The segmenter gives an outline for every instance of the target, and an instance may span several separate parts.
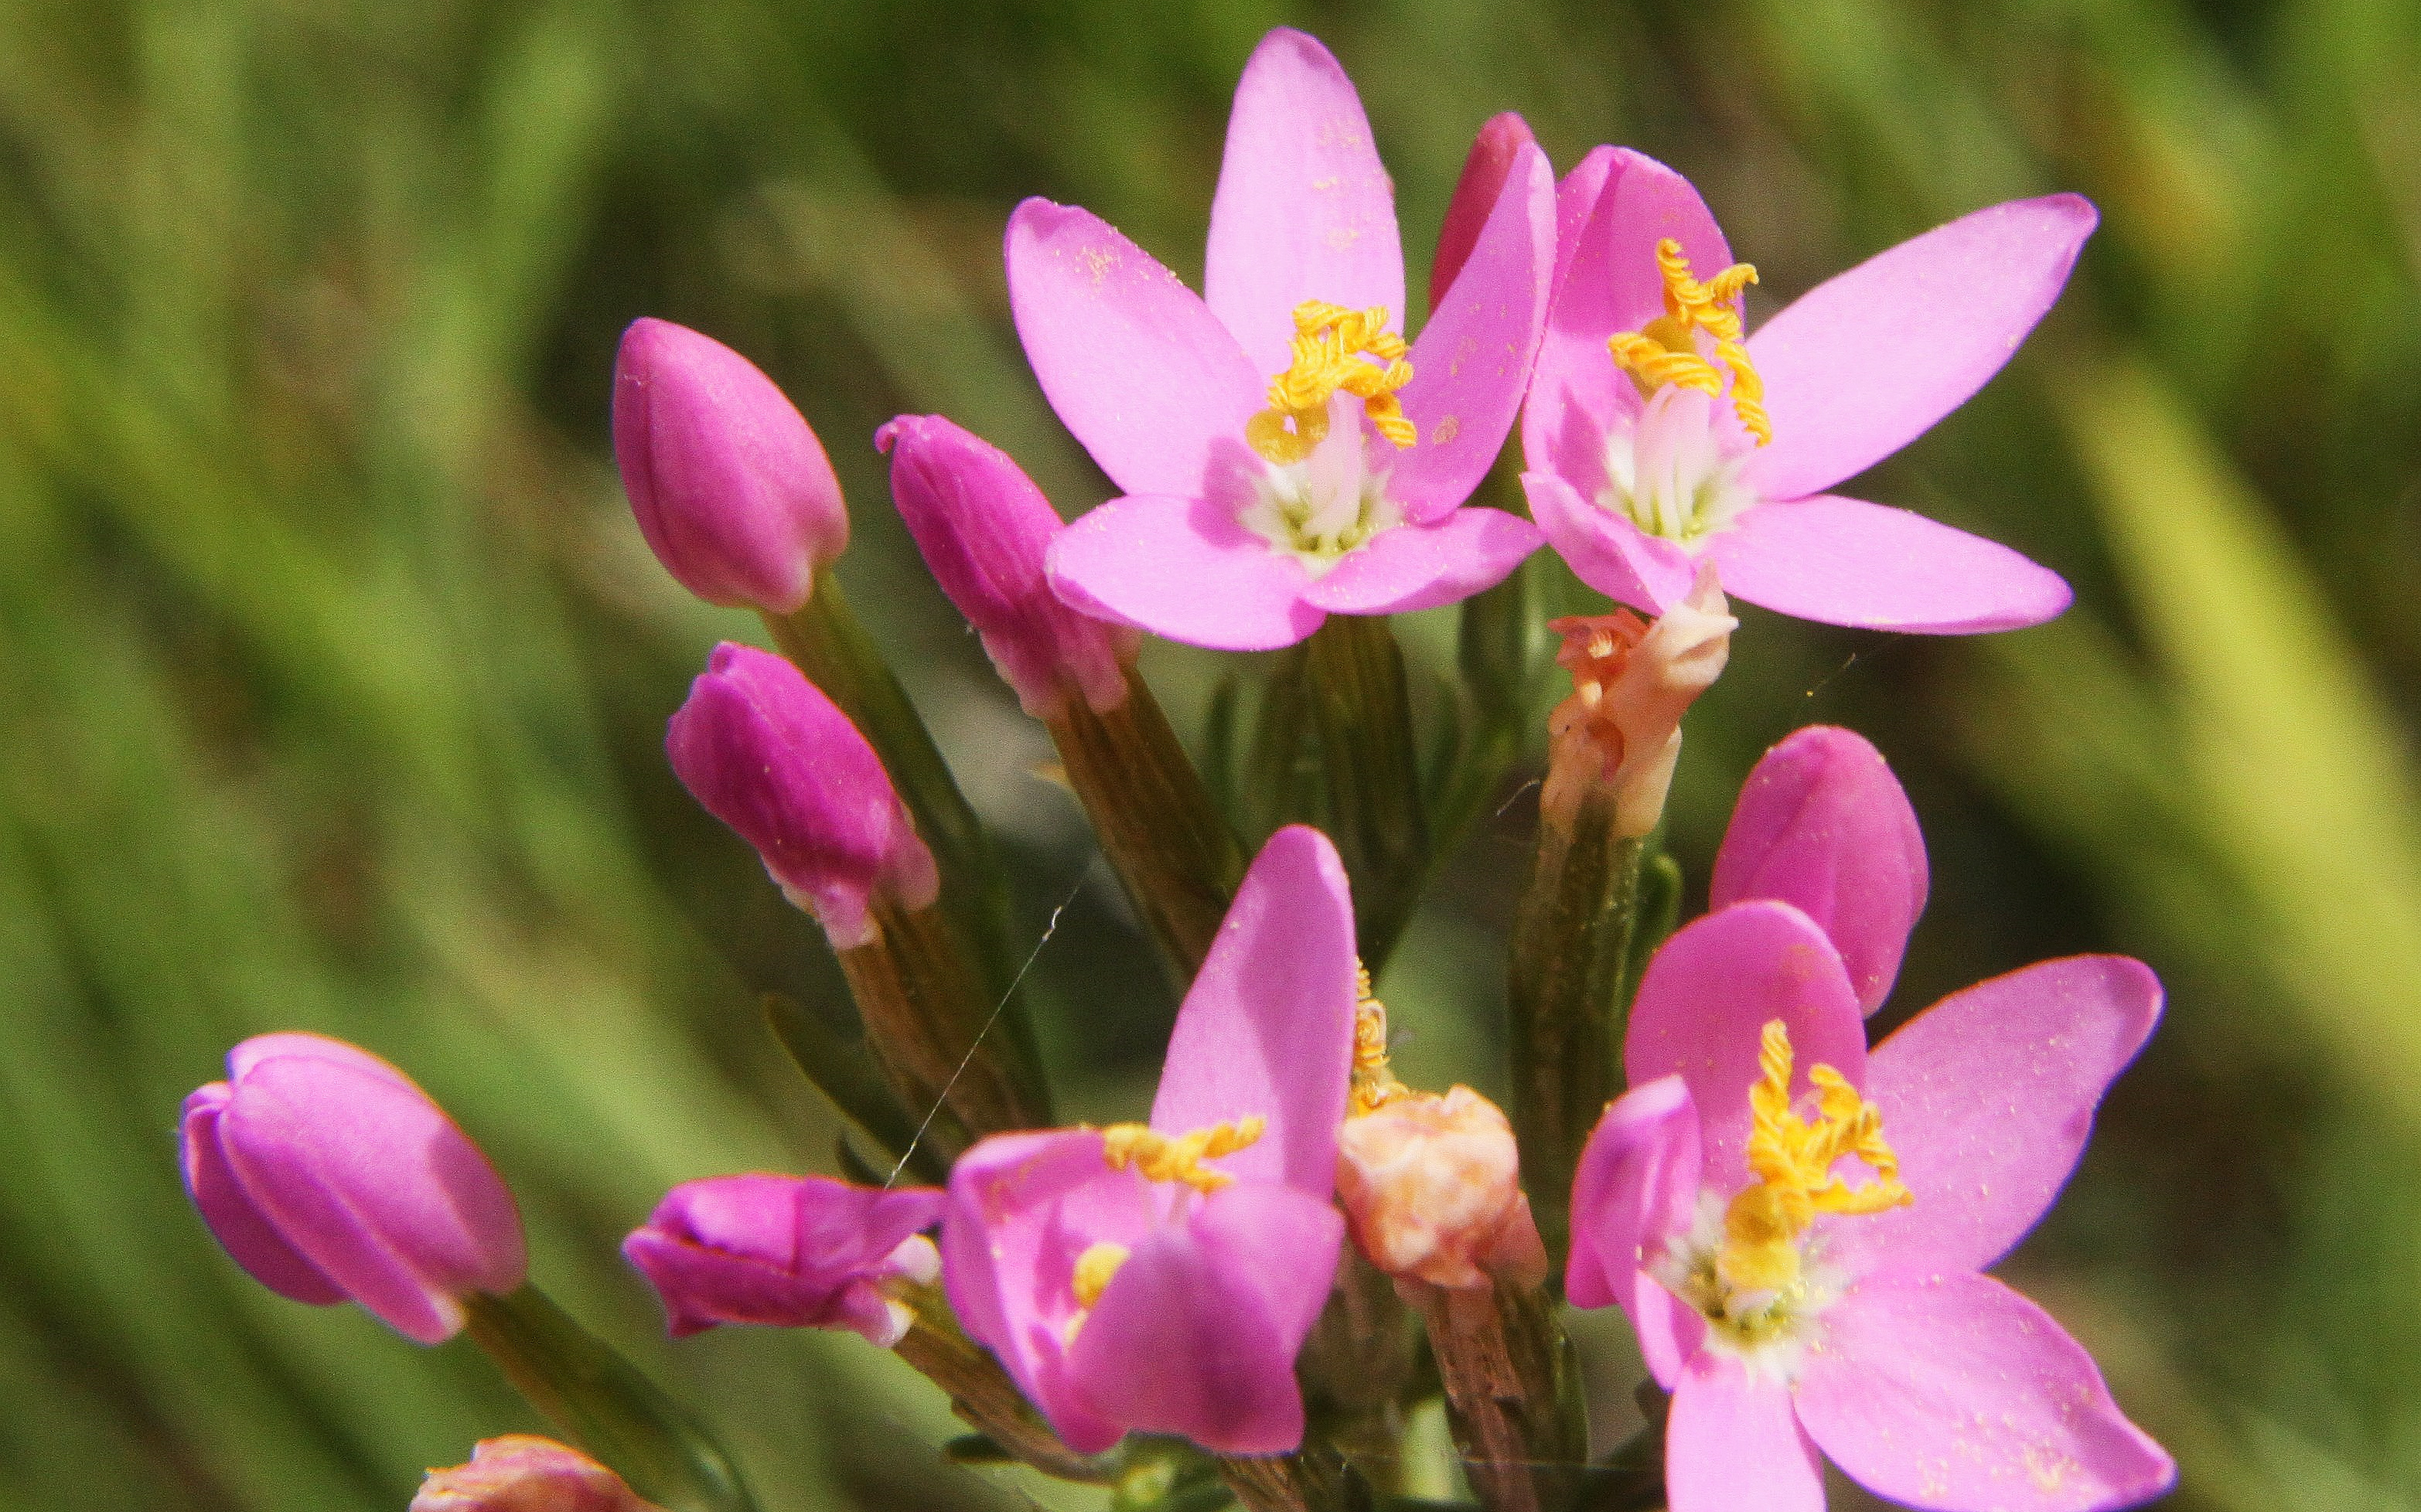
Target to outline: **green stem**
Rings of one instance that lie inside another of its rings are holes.
[[[610,1347],[586,1331],[535,1286],[526,1285],[507,1296],[476,1293],[465,1299],[467,1332],[532,1406],[582,1448],[619,1474],[641,1497],[672,1512],[754,1512],[755,1504],[731,1459],[695,1419]]]
[[[1359,949],[1366,967],[1377,976],[1411,915],[1429,860],[1431,847],[1403,657],[1384,617],[1336,615],[1330,616],[1306,643],[1313,720],[1320,738],[1330,801],[1331,831],[1353,884]]]
[[[1643,840],[1616,835],[1614,794],[1600,787],[1584,796],[1570,830],[1543,822],[1533,875],[1516,912],[1508,975],[1508,1027],[1513,1076],[1511,1115],[1523,1153],[1524,1181],[1551,1259],[1559,1263],[1569,1240],[1569,1195],[1580,1148],[1618,1087],[1622,975],[1636,911]]]
[[[1139,916],[1184,984],[1192,981],[1219,929],[1242,865],[1239,846],[1161,708],[1132,666],[1126,673],[1128,698],[1104,713],[1071,694],[1064,711],[1047,721],[1066,774]]]

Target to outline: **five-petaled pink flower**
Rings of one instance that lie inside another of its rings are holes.
[[[1801,844],[1826,834],[1843,856],[1898,840],[1905,803],[1856,763],[1840,763],[1850,798],[1817,793],[1820,827],[1765,826],[1763,881],[1784,896],[1838,898],[1827,927],[1770,894],[1723,907],[1678,932],[1655,956],[1640,987],[1623,1053],[1633,1088],[1612,1106],[1586,1146],[1575,1182],[1569,1295],[1580,1306],[1623,1305],[1656,1380],[1673,1393],[1664,1462],[1671,1512],[1818,1512],[1823,1503],[1818,1451],[1885,1499],[1946,1512],[2085,1512],[2149,1501],[2174,1483],[2174,1461],[2118,1411],[2090,1358],[2045,1312],[1980,1271],[2008,1252],[2043,1214],[2075,1165],[2104,1088],[2140,1050],[2161,1012],[2160,984],[2139,961],[2085,956],[2040,963],[1953,993],[1867,1052],[1859,993],[1836,940],[1873,940],[1872,905],[1905,929],[1905,866],[1888,862],[1863,878]]]
[[[1085,210],[1029,198],[1008,222],[1007,273],[1018,331],[1037,377],[1057,413],[1124,494],[1081,519],[1054,543],[1049,564],[1054,590],[1086,612],[1196,645],[1240,650],[1299,643],[1332,614],[1382,615],[1450,603],[1498,582],[1539,543],[1531,524],[1504,511],[1460,507],[1491,467],[1516,416],[1543,326],[1555,247],[1553,176],[1542,153],[1525,145],[1445,298],[1410,348],[1403,339],[1404,277],[1391,183],[1375,152],[1358,96],[1333,56],[1313,38],[1282,28],[1263,39],[1240,80],[1211,216],[1202,298],[1110,226]]]
[[[1344,1224],[1331,1201],[1352,1055],[1356,972],[1351,908],[1342,866],[1326,837],[1300,826],[1278,831],[1254,862],[1178,1018],[1148,1124],[995,1135],[961,1158],[951,1175],[941,1244],[947,1297],[968,1333],[990,1348],[1072,1450],[1100,1453],[1129,1430],[1181,1434],[1212,1450],[1244,1455],[1290,1451],[1302,1442],[1305,1419],[1292,1363],[1331,1290]]]
[[[1558,189],[1565,261],[1523,420],[1524,481],[1538,524],[1582,580],[1617,600],[1661,613],[1689,593],[1697,557],[1712,559],[1726,593],[1803,619],[1907,631],[1962,633],[2024,627],[2057,616],[2071,598],[2062,579],[2007,548],[1916,515],[1827,491],[1909,444],[1997,373],[2057,296],[2098,216],[2084,198],[2065,194],[1989,207],[1905,242],[1820,286],[1746,335],[1742,294],[1755,269],[1739,264],[1696,191],[1674,170],[1631,150],[1600,148]]]

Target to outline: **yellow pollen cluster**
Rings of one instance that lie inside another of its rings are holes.
[[[1743,288],[1758,280],[1753,264],[1735,264],[1703,283],[1696,279],[1679,242],[1667,238],[1659,242],[1655,253],[1664,287],[1665,314],[1637,333],[1617,333],[1608,346],[1617,367],[1631,372],[1646,395],[1670,383],[1719,397],[1725,394],[1725,369],[1729,372],[1731,403],[1741,422],[1762,445],[1772,440],[1772,426],[1762,402],[1764,387],[1746,349],[1737,301]],[[1698,354],[1693,335],[1702,329],[1715,340],[1713,361]]]
[[[1789,1090],[1794,1057],[1785,1024],[1779,1019],[1765,1025],[1761,1041],[1760,1080],[1748,1092],[1753,1121],[1745,1157],[1757,1182],[1734,1196],[1725,1214],[1725,1243],[1716,1263],[1717,1275],[1731,1287],[1784,1292],[1800,1279],[1800,1240],[1818,1213],[1871,1214],[1908,1204],[1913,1197],[1898,1177],[1898,1157],[1882,1135],[1881,1113],[1828,1065],[1811,1067],[1808,1079],[1818,1090],[1819,1116],[1812,1125],[1791,1111]],[[1873,1169],[1877,1178],[1853,1188],[1831,1173],[1835,1162],[1852,1155]]]
[[[1266,1119],[1257,1115],[1169,1137],[1140,1124],[1116,1124],[1103,1129],[1105,1161],[1113,1170],[1133,1166],[1148,1179],[1160,1182],[1179,1182],[1206,1194],[1229,1185],[1234,1178],[1228,1173],[1206,1166],[1202,1161],[1231,1154],[1256,1143],[1265,1131]]]
[[[1268,393],[1270,408],[1254,415],[1245,428],[1246,442],[1269,460],[1283,464],[1304,460],[1327,434],[1329,399],[1340,390],[1357,396],[1380,434],[1401,449],[1416,442],[1415,426],[1404,414],[1396,394],[1414,375],[1403,338],[1383,329],[1389,312],[1382,306],[1359,311],[1314,300],[1296,306],[1290,366],[1272,380]]]
[[[1096,1305],[1101,1294],[1131,1253],[1126,1246],[1102,1240],[1090,1246],[1077,1258],[1071,1280],[1071,1289],[1080,1307],[1088,1310]]]
[[[1372,984],[1367,971],[1357,966],[1357,990],[1349,1116],[1364,1115],[1409,1094],[1409,1090],[1391,1072],[1386,1047],[1388,1033],[1385,1005],[1372,995]]]

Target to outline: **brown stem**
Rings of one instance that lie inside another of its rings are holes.
[[[1559,1374],[1562,1341],[1541,1292],[1500,1285],[1492,1290],[1442,1288],[1417,1280],[1403,1280],[1398,1286],[1424,1318],[1448,1401],[1451,1424],[1474,1489],[1490,1512],[1530,1512],[1561,1504],[1581,1463],[1583,1446],[1562,1409]]]

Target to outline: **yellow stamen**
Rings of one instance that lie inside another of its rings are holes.
[[[1866,1100],[1829,1065],[1813,1066],[1807,1077],[1818,1092],[1819,1117],[1812,1125],[1792,1111],[1789,1091],[1794,1057],[1786,1027],[1779,1019],[1765,1025],[1761,1041],[1760,1080],[1748,1091],[1753,1122],[1745,1156],[1756,1183],[1735,1195],[1725,1213],[1725,1244],[1717,1261],[1717,1271],[1726,1284],[1746,1289],[1783,1291],[1799,1280],[1800,1241],[1818,1213],[1871,1214],[1911,1203],[1913,1197],[1898,1178],[1898,1158],[1883,1137],[1881,1111]],[[1852,1155],[1875,1171],[1876,1179],[1852,1187],[1832,1173],[1835,1162]]]
[[[1617,334],[1608,342],[1617,368],[1632,373],[1645,396],[1670,384],[1722,397],[1727,372],[1733,411],[1760,445],[1772,441],[1771,422],[1763,404],[1763,387],[1747,351],[1737,302],[1743,288],[1758,280],[1753,264],[1735,264],[1703,283],[1695,279],[1679,241],[1667,239],[1659,242],[1655,254],[1664,287],[1665,315],[1651,321],[1640,332]],[[1698,354],[1694,333],[1702,329],[1715,341],[1712,360]]]
[[[1101,1241],[1090,1246],[1077,1258],[1071,1281],[1071,1289],[1080,1306],[1088,1310],[1096,1305],[1102,1292],[1131,1254],[1128,1247],[1111,1241]]]
[[[1387,1051],[1388,1031],[1385,1005],[1372,995],[1372,984],[1367,971],[1357,966],[1357,991],[1349,1116],[1367,1114],[1407,1094],[1409,1090],[1391,1074]]]
[[[1103,1129],[1105,1161],[1112,1169],[1136,1168],[1148,1180],[1179,1182],[1206,1194],[1232,1183],[1231,1174],[1204,1165],[1202,1161],[1232,1154],[1256,1143],[1265,1131],[1266,1118],[1253,1115],[1239,1120],[1223,1122],[1175,1136],[1164,1135],[1142,1124],[1115,1124]]]
[[[1367,414],[1382,436],[1401,449],[1416,442],[1415,425],[1405,416],[1396,394],[1414,376],[1403,337],[1383,330],[1389,312],[1382,306],[1359,311],[1314,300],[1298,305],[1293,316],[1296,330],[1289,367],[1272,380],[1268,393],[1270,408],[1253,416],[1246,426],[1246,441],[1264,457],[1282,465],[1304,460],[1327,434],[1330,397],[1341,390],[1362,398]]]

